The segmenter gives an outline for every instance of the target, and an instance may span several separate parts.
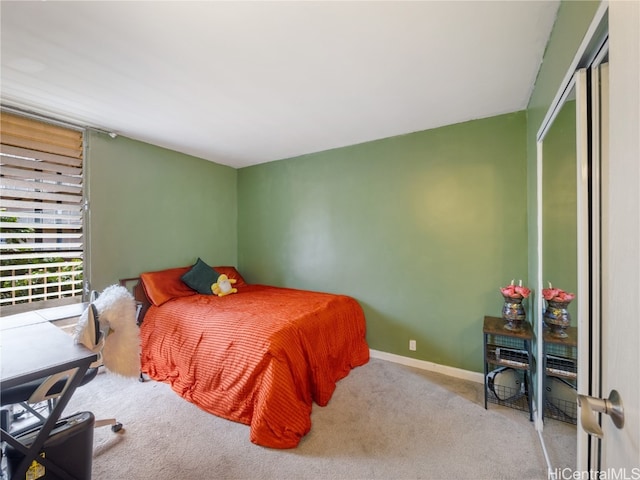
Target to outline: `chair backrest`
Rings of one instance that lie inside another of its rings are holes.
[[[87,327],[91,329],[90,332],[94,343],[93,348],[90,348],[93,352],[98,354],[97,360],[91,364],[90,368],[98,367],[103,364],[102,352],[107,334],[107,332],[102,332],[100,327],[99,316],[97,308],[92,302],[89,306]]]
[[[93,347],[97,346],[100,342],[101,334],[99,326],[99,316],[96,305],[90,302],[88,309],[88,318],[86,327],[84,327],[88,329],[88,333],[93,342]]]

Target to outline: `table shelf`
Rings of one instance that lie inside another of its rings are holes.
[[[531,420],[533,420],[531,374],[535,364],[531,350],[532,330],[529,322],[524,322],[522,330],[518,331],[512,331],[505,328],[505,321],[500,317],[485,316],[483,326],[484,348],[484,378],[485,410],[489,402],[528,412]],[[497,375],[505,375],[509,380],[508,384],[496,381]]]
[[[576,387],[577,379],[577,327],[569,327],[566,331],[568,337],[560,338],[552,336],[549,329],[545,327],[543,331],[543,360],[545,367],[545,375],[543,379],[544,403],[543,418],[551,418],[573,424],[577,424],[577,391]]]

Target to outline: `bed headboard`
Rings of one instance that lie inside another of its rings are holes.
[[[119,284],[124,287],[131,291],[136,301],[142,307],[138,315],[138,324],[141,324],[147,311],[151,304],[151,303],[146,294],[142,285],[141,278],[139,277],[134,277],[130,278],[119,279]]]

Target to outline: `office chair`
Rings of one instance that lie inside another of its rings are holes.
[[[9,432],[11,423],[26,413],[32,414],[37,420],[36,424],[30,423],[24,430],[31,429],[39,424],[43,424],[46,420],[46,415],[53,410],[56,400],[60,397],[67,387],[69,382],[73,375],[73,369],[7,389],[3,389],[0,402],[3,407],[9,405],[20,405],[25,411],[15,415],[3,408],[2,423],[2,428]],[[105,341],[106,333],[101,331],[96,306],[90,302],[87,312],[88,318],[82,336],[84,345],[98,355],[97,360],[90,365],[79,386],[85,385],[96,377],[99,368],[102,364],[102,351]],[[95,428],[106,426],[111,426],[112,432],[119,432],[123,426],[115,418],[95,420]]]

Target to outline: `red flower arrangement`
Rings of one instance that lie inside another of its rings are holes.
[[[504,297],[513,298],[528,298],[531,292],[529,288],[522,286],[522,282],[520,279],[519,285],[515,285],[513,279],[510,285],[500,288],[501,293]]]
[[[570,302],[575,298],[575,294],[565,292],[564,290],[552,287],[551,283],[549,283],[549,288],[542,289],[543,298],[548,301],[555,302],[559,302],[566,303]]]

